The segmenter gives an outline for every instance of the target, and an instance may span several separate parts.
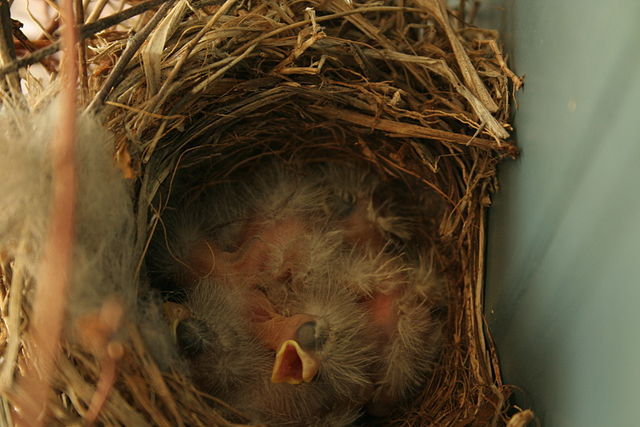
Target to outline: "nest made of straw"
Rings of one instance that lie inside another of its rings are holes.
[[[430,382],[406,416],[392,422],[405,425],[503,425],[509,420],[511,387],[503,385],[495,350],[483,319],[482,307],[486,208],[496,187],[496,164],[518,152],[509,140],[510,92],[522,83],[506,66],[498,46],[498,34],[465,23],[464,2],[453,12],[440,0],[426,0],[358,3],[346,0],[304,1],[152,1],[135,6],[137,11],[162,4],[157,12],[149,11],[137,16],[132,28],[112,26],[114,21],[100,20],[82,27],[85,74],[79,77],[88,109],[99,112],[116,138],[116,160],[126,175],[136,183],[138,253],[142,257],[166,199],[161,189],[179,172],[204,164],[219,178],[268,156],[307,158],[337,158],[367,163],[385,175],[399,178],[437,194],[448,206],[438,221],[437,258],[448,279],[449,307],[442,358]],[[100,423],[130,425],[223,425],[228,423],[215,409],[221,403],[201,394],[179,372],[160,372],[133,324],[128,326],[124,361],[117,365],[110,394],[97,417]],[[51,422],[67,424],[85,415],[105,369],[83,349],[66,342],[64,357],[59,358],[50,411]],[[43,56],[34,55],[0,70],[4,74]],[[11,298],[9,273],[3,280],[4,293]],[[11,407],[12,393],[4,393],[5,408]]]

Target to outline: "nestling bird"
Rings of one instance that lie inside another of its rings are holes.
[[[385,333],[379,348],[379,358],[374,376],[375,392],[368,406],[368,411],[376,415],[387,415],[399,403],[407,401],[426,380],[433,367],[440,343],[441,322],[434,313],[442,308],[443,289],[430,257],[430,248],[423,238],[428,231],[423,213],[417,206],[417,202],[396,186],[384,181],[369,170],[334,163],[320,166],[321,184],[328,193],[339,215],[333,215],[333,228],[342,231],[343,239],[355,255],[349,268],[352,273],[351,288],[358,294],[365,295],[364,302],[371,316],[371,322]],[[430,212],[437,211],[438,207],[428,206]],[[429,202],[437,206],[434,199]]]
[[[397,404],[407,401],[428,378],[438,346],[440,325],[431,312],[439,303],[439,280],[415,242],[421,224],[391,188],[368,169],[338,164],[315,165],[304,170],[274,162],[262,168],[243,182],[219,185],[217,192],[192,207],[166,215],[167,245],[154,247],[157,257],[151,265],[186,293],[185,305],[191,314],[178,333],[184,347],[197,348],[196,354],[190,354],[194,376],[202,387],[268,423],[302,424],[315,417],[321,425],[329,415],[343,421],[355,418],[364,404],[372,414],[387,415]],[[229,348],[217,341],[231,331],[237,342]],[[351,402],[332,409],[331,402]],[[244,358],[252,362],[234,365]],[[257,366],[252,372],[246,372],[249,365]]]
[[[255,422],[264,422],[270,425],[343,425],[355,420],[373,392],[370,373],[377,351],[373,343],[378,333],[369,322],[368,313],[353,294],[343,287],[333,270],[312,268],[307,274],[308,281],[301,282],[293,276],[287,285],[286,300],[273,304],[267,296],[269,287],[283,286],[269,278],[258,286],[238,286],[239,282],[227,281],[222,277],[203,279],[192,288],[184,304],[191,316],[178,325],[177,334],[186,358],[190,361],[193,377],[201,388],[227,401]],[[343,420],[344,424],[329,424],[328,418]]]

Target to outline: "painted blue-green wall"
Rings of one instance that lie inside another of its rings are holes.
[[[500,168],[501,188],[490,211],[487,276],[486,315],[497,343],[505,381],[522,387],[527,394],[518,394],[519,403],[533,407],[544,426],[640,426],[640,189],[640,0],[496,0],[485,2],[481,18],[502,30],[517,73],[526,75],[524,91],[519,94],[515,123],[521,159],[504,163]]]

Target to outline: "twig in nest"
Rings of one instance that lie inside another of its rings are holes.
[[[398,135],[404,137],[425,138],[448,142],[461,145],[468,145],[488,150],[495,150],[500,152],[504,152],[514,157],[519,153],[517,147],[509,143],[498,144],[492,140],[474,137],[413,124],[399,122],[386,119],[377,119],[374,117],[346,110],[339,110],[335,108],[328,108],[321,106],[308,106],[309,110],[316,112],[332,119],[344,121],[354,124],[390,133],[391,136]]]
[[[12,41],[12,33],[13,23],[10,16],[10,6],[8,0],[0,0],[0,59],[4,64],[16,59],[16,53]]]
[[[460,23],[463,28],[465,25],[466,5],[466,0],[460,0],[459,7],[459,13]]]
[[[444,29],[461,72],[466,85],[490,112],[496,112],[498,108],[478,74],[475,68],[469,58],[463,45],[448,18],[448,13],[444,2],[429,0],[421,0],[419,3],[429,11]]]
[[[3,64],[11,64],[16,58],[16,52],[13,44],[12,31],[13,24],[10,15],[10,6],[8,0],[0,0],[0,62]],[[16,73],[7,76],[7,82],[9,92],[16,94],[20,93],[19,79]]]
[[[28,39],[28,37],[21,31],[21,24],[14,26],[13,31],[13,36],[22,47],[24,49],[28,52],[32,53],[38,50],[38,45],[42,46],[47,47],[51,44],[48,40],[37,40],[36,43]],[[53,73],[57,71],[56,66],[56,61],[52,58],[41,58],[40,63],[49,73]]]
[[[82,104],[87,96],[88,90],[88,74],[86,58],[86,43],[85,39],[79,39],[77,48],[78,52],[79,75],[80,91],[80,97]],[[74,0],[74,8],[76,16],[76,25],[79,27],[84,24],[84,8],[82,0]]]
[[[158,92],[155,97],[155,102],[158,104],[162,104],[168,94],[169,88],[171,84],[175,79],[194,48],[200,40],[218,21],[223,14],[234,4],[236,0],[227,0],[208,21],[198,33],[198,34],[187,43],[185,45],[183,49],[184,53],[181,55]]]
[[[163,105],[166,98],[169,95],[171,84],[177,76],[194,48],[200,40],[218,21],[223,14],[234,4],[236,0],[227,0],[208,21],[204,26],[183,48],[184,53],[181,55],[157,93],[151,101],[156,105]],[[164,127],[167,123],[163,121],[160,127],[159,127],[153,140],[154,142],[151,148],[145,156],[145,161],[148,161],[149,157],[154,150],[160,136],[164,131]],[[219,71],[212,76],[214,79],[220,76],[228,69],[237,63],[233,61],[230,65],[224,67],[222,72]],[[247,56],[250,52],[248,53],[244,52]],[[235,58],[239,61],[241,59]]]
[[[79,28],[79,38],[84,39],[120,23],[168,1],[169,0],[150,0],[120,12],[94,22],[83,25]],[[23,58],[17,59],[7,65],[0,68],[0,77],[30,65],[40,62],[42,59],[54,54],[60,50],[61,46],[60,39],[48,46],[38,50]]]
[[[133,348],[143,362],[143,365],[148,382],[157,392],[160,398],[174,417],[175,423],[178,427],[184,427],[185,424],[179,411],[174,397],[170,391],[164,378],[159,368],[153,359],[149,356],[139,331],[134,325],[130,325],[129,331],[129,335],[132,341]]]
[[[22,314],[21,309],[24,296],[23,290],[28,279],[25,273],[24,264],[17,259],[13,267],[13,276],[10,283],[10,298],[8,307],[9,311],[8,317],[5,321],[9,338],[3,356],[3,363],[0,370],[0,392],[4,392],[8,390],[12,387],[14,380],[14,370],[17,358],[21,348],[20,329],[22,322]],[[22,254],[26,249],[26,240],[21,240],[16,251],[17,254]]]
[[[104,9],[108,1],[109,0],[99,0],[99,1],[94,7],[89,16],[86,20],[87,23],[95,22]]]
[[[488,44],[494,54],[502,72],[513,82],[513,91],[515,92],[521,89],[524,83],[522,78],[518,76],[507,66],[503,56],[495,40],[481,40],[479,43]]]
[[[481,1],[475,0],[472,5],[470,9],[470,11],[468,15],[468,21],[471,25],[474,22],[480,8]]]
[[[140,47],[149,36],[151,32],[165,16],[176,0],[170,0],[164,3],[148,23],[136,35],[129,39],[128,43],[111,72],[98,93],[97,93],[88,107],[86,111],[95,111],[103,105],[109,93],[120,81],[124,76],[124,70]]]

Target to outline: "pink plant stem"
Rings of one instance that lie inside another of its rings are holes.
[[[93,426],[101,410],[107,401],[110,392],[115,382],[116,376],[116,368],[117,360],[106,355],[101,362],[102,368],[100,378],[95,392],[93,396],[87,412],[85,415],[85,425],[88,427]]]
[[[38,426],[43,425],[46,417],[47,402],[51,394],[51,382],[65,315],[72,260],[74,236],[76,189],[77,185],[75,163],[75,153],[77,98],[78,56],[75,50],[78,38],[74,16],[72,0],[62,0],[61,11],[64,22],[62,40],[64,56],[62,65],[60,117],[51,148],[52,166],[52,187],[53,192],[50,228],[45,247],[44,256],[37,280],[29,335],[32,339],[30,349],[34,364],[30,366],[18,387],[19,403],[19,416],[22,424]]]

